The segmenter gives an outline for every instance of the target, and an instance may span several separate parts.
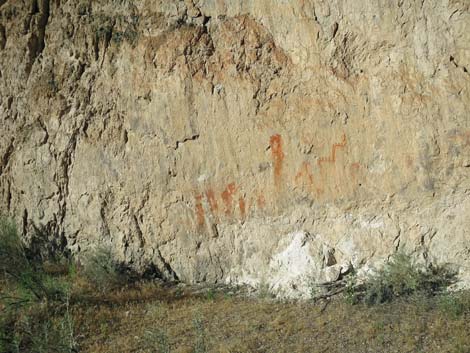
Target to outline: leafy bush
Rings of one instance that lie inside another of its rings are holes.
[[[32,260],[32,257],[24,246],[20,238],[15,225],[12,221],[1,217],[0,222],[0,278],[5,281],[9,281],[15,284],[23,295],[23,299],[29,298],[39,300],[45,299],[50,300],[63,300],[67,290],[67,284],[52,276],[45,272],[43,264]]]
[[[409,255],[399,252],[394,254],[388,263],[382,268],[368,278],[363,284],[358,284],[356,279],[349,282],[346,288],[346,294],[349,301],[353,303],[363,302],[369,305],[378,304],[392,301],[394,298],[416,294],[434,295],[449,286],[454,280],[455,274],[445,267],[433,266],[428,267],[415,263]]]
[[[31,249],[26,248],[21,240],[14,223],[8,219],[0,218],[0,281],[3,285],[0,289],[0,352],[69,352],[73,352],[76,346],[73,333],[73,326],[69,310],[69,284],[65,276],[60,277],[47,271],[47,264]],[[51,264],[56,269],[63,268],[64,263]],[[58,273],[67,275],[67,271],[59,270]]]
[[[64,313],[58,312],[49,306],[45,305],[31,305],[11,310],[3,310],[0,321],[0,353],[15,352],[28,352],[47,353],[51,352],[66,353],[71,353],[76,351],[77,345],[74,333],[73,321],[68,311],[68,306]]]
[[[107,291],[122,287],[130,281],[130,277],[127,273],[125,268],[117,261],[110,247],[101,246],[94,249],[85,258],[83,262],[83,268],[82,273],[90,283],[94,285],[96,289],[103,293]]]
[[[5,274],[14,275],[22,271],[25,268],[30,266],[26,258],[24,248],[19,238],[15,224],[11,221],[5,218],[0,218],[0,270]]]

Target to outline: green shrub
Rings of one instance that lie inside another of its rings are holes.
[[[70,353],[76,351],[77,345],[75,340],[73,320],[69,310],[69,295],[68,292],[63,302],[54,302],[31,300],[21,300],[21,296],[16,296],[17,292],[13,289],[8,292],[3,289],[0,298],[0,353],[13,352],[57,352]]]
[[[14,280],[20,281],[21,273],[29,271],[32,267],[26,256],[26,251],[19,237],[15,224],[11,221],[5,218],[0,218],[0,270],[3,277],[8,277]]]
[[[381,269],[366,279],[364,283],[359,284],[353,279],[346,288],[346,293],[348,300],[352,303],[357,303],[362,302],[369,305],[378,304],[389,302],[398,297],[409,296],[415,294],[434,295],[447,287],[453,282],[455,275],[452,271],[444,267],[430,266],[428,267],[415,263],[409,255],[399,252],[392,256],[389,262]]]
[[[44,269],[43,263],[34,260],[32,256],[23,245],[15,225],[12,221],[2,218],[0,221],[0,279],[10,282],[17,286],[18,290],[22,295],[23,300],[27,298],[32,299],[41,300],[45,299],[54,301],[57,300],[63,300],[67,290],[67,283],[55,277],[48,274]]]
[[[271,288],[267,280],[263,277],[262,277],[256,288],[257,297],[261,299],[271,299],[275,298],[277,293]]]
[[[88,281],[95,286],[97,290],[103,293],[107,291],[119,288],[129,283],[130,278],[125,269],[116,259],[110,247],[101,246],[94,249],[83,259],[83,268],[82,272]]]
[[[345,293],[346,302],[352,305],[358,304],[359,302],[360,297],[358,293],[358,286],[357,279],[356,275],[357,275],[355,271],[352,271],[346,278],[345,288],[344,295]]]
[[[69,283],[66,277],[68,270],[62,270],[64,263],[50,264],[55,269],[62,268],[54,274],[47,271],[47,265],[35,251],[24,246],[13,222],[4,218],[0,218],[0,281],[4,284],[0,289],[0,352],[73,352],[76,346],[73,333],[73,325],[69,311]],[[68,260],[65,265],[70,266]]]
[[[68,312],[56,314],[50,307],[46,306],[35,305],[27,308],[23,307],[21,310],[9,311],[3,311],[0,323],[0,353],[13,352],[24,352],[47,353],[51,352],[66,353],[70,353],[75,352],[77,348],[73,328],[73,322]]]
[[[206,291],[206,295],[205,296],[208,301],[215,301],[216,297],[216,293],[214,289],[212,288],[211,288]]]

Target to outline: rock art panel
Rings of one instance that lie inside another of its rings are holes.
[[[470,8],[461,1],[328,1],[172,1],[70,1],[5,0],[0,7],[0,213],[14,217],[26,240],[38,229],[49,236],[50,245],[67,248],[77,256],[99,244],[109,244],[119,259],[141,273],[153,268],[161,278],[193,282],[259,283],[263,278],[275,289],[293,296],[305,288],[304,275],[331,280],[352,267],[361,272],[379,266],[395,251],[406,250],[421,261],[451,263],[458,267],[462,283],[470,283],[470,258],[466,249],[469,237],[468,228],[470,177],[470,53]]]

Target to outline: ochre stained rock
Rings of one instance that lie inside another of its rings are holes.
[[[455,264],[463,284],[470,283],[470,23],[470,10],[467,1],[252,0],[188,1],[168,0],[102,1],[79,0],[8,0],[0,2],[0,212],[15,217],[25,239],[40,230],[52,248],[66,247],[78,255],[99,244],[112,247],[117,257],[139,272],[155,267],[161,277],[189,282],[266,283],[280,293],[293,296],[305,294],[308,281],[334,280],[352,268],[366,271],[399,250],[411,253],[422,262]]]

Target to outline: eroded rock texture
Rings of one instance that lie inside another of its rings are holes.
[[[38,230],[49,236],[50,243],[80,253],[100,243],[111,244],[117,256],[137,270],[155,269],[163,278],[194,282],[265,283],[289,296],[305,292],[308,280],[334,280],[350,268],[365,269],[381,262],[400,249],[414,253],[417,259],[459,265],[461,279],[470,280],[470,3],[466,0],[291,0],[200,0],[1,0],[0,11],[0,211],[15,216],[25,237]]]

